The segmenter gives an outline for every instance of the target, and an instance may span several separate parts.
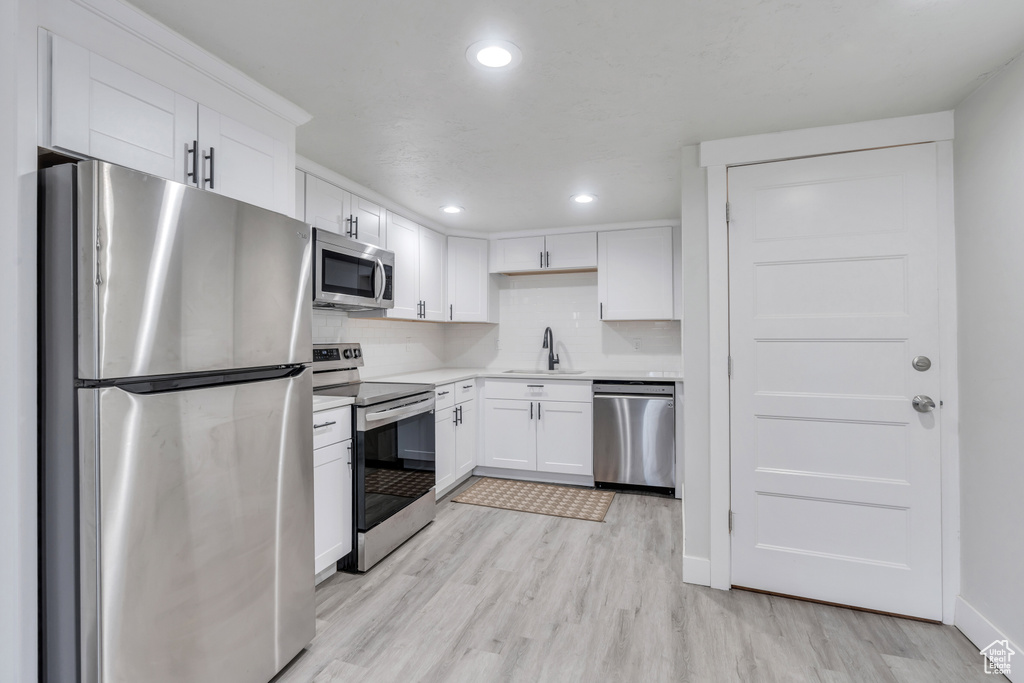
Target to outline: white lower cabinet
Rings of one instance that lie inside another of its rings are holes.
[[[320,573],[351,552],[353,539],[353,496],[351,418],[350,407],[314,413],[314,468],[313,472],[314,526],[314,574]]]
[[[456,431],[455,459],[455,476],[456,480],[473,471],[477,464],[477,458],[479,439],[479,423],[477,413],[477,400],[467,400],[458,405],[458,427]]]
[[[483,464],[488,467],[589,476],[593,475],[592,434],[593,414],[589,383],[570,383],[496,380],[485,385]]]
[[[538,410],[536,449],[536,471],[593,476],[593,439],[592,432],[593,408],[592,403],[558,402],[537,402]]]
[[[476,415],[475,383],[472,379],[458,383],[438,386],[435,391],[438,406],[446,406],[435,410],[435,448],[436,494],[439,497],[449,490],[456,482],[475,468],[477,463],[478,423]]]
[[[457,441],[456,432],[458,427],[456,417],[456,407],[449,407],[435,412],[435,468],[436,474],[435,495],[440,496],[443,491],[450,487],[456,479],[456,455]]]
[[[494,467],[535,471],[537,462],[536,457],[536,421],[534,415],[536,402],[530,401],[486,398],[484,402],[484,431],[485,437],[484,464],[489,467]]]

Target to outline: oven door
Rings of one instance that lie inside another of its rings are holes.
[[[358,531],[365,533],[431,491],[435,484],[435,435],[434,394],[430,393],[400,399],[376,406],[356,409],[356,451],[355,466],[356,488],[356,522]]]
[[[314,305],[352,310],[361,310],[394,307],[393,287],[394,253],[322,230],[314,229]]]

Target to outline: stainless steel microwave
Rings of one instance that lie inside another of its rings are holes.
[[[389,309],[394,307],[393,278],[395,259],[394,253],[381,248],[354,240],[329,231],[313,228],[313,260],[314,306],[347,310]]]

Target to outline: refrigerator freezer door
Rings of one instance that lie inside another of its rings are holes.
[[[95,465],[98,482],[92,508],[88,491],[81,492],[82,547],[100,547],[96,588],[82,585],[83,604],[93,597],[98,607],[99,627],[95,650],[83,639],[83,680],[169,682],[178,681],[261,682],[269,680],[312,639],[315,635],[311,370],[306,369],[297,377],[157,394],[133,394],[116,387],[79,391],[80,424],[95,423],[96,441],[82,446],[82,469]],[[98,523],[90,528],[90,506]],[[83,584],[91,573],[83,566]]]
[[[101,162],[78,163],[78,244],[79,378],[96,380],[212,371],[311,362],[311,235],[309,226],[286,216],[208,192]]]

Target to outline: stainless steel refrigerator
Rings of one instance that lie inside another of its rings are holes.
[[[65,682],[268,681],[313,638],[315,631],[313,551],[310,229],[299,221],[208,192],[100,162],[83,162],[43,170],[40,182],[41,604],[43,680]]]

